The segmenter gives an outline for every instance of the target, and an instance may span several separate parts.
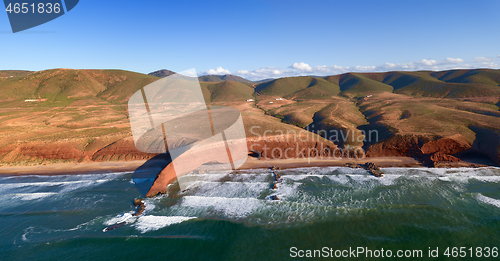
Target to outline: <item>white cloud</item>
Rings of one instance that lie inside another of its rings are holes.
[[[312,66],[303,62],[295,63],[284,69],[273,67],[267,67],[254,70],[238,70],[235,74],[251,80],[258,80],[270,78],[275,78],[291,76],[299,76],[308,75],[323,76],[340,74],[350,72],[375,72],[398,71],[408,71],[429,70],[434,71],[456,69],[479,68],[499,68],[499,65],[484,57],[477,57],[472,61],[467,62],[460,58],[446,58],[442,60],[424,59],[419,61],[403,63],[392,63],[388,62],[378,65],[360,65],[352,66],[324,65]]]
[[[206,71],[202,72],[202,74],[207,75],[223,75],[230,74],[232,73],[228,70],[221,67],[217,67],[214,71],[214,69],[210,69]]]
[[[446,58],[445,60],[440,63],[443,64],[456,64],[463,63],[464,61],[463,59],[459,58]]]
[[[487,62],[492,61],[492,59],[487,57],[475,57],[474,60],[476,62]]]
[[[296,71],[297,70],[287,70],[279,68],[271,67],[266,67],[264,68],[260,68],[252,71],[246,70],[242,70],[236,71],[235,75],[236,74],[251,80],[258,80],[270,78],[277,78],[287,76],[298,75]]]
[[[478,66],[475,67],[477,68],[497,68],[500,66],[497,63],[493,62],[482,62],[478,64],[480,65]]]
[[[302,62],[298,63],[295,63],[288,68],[291,68],[296,69],[300,71],[311,72],[313,71],[313,68],[306,63]]]

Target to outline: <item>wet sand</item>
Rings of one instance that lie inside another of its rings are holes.
[[[30,166],[14,166],[0,167],[0,175],[57,175],[80,174],[105,173],[134,171],[135,170],[146,162],[146,160],[136,160],[138,161],[104,162],[69,163],[62,163],[46,165]]]

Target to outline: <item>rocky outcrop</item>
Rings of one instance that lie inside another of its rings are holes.
[[[145,204],[143,200],[144,199],[135,199],[133,203],[134,203],[134,206],[136,206],[136,212],[132,215],[134,216],[138,216],[142,215],[142,214],[145,210]]]
[[[421,148],[427,143],[434,139],[424,136],[410,135],[396,135],[386,140],[378,143],[377,143],[369,147],[366,153],[367,157],[389,157],[398,156],[417,157],[423,154]]]
[[[383,173],[384,174],[376,164],[372,162],[368,162],[364,164],[347,163],[343,166],[345,167],[356,168],[362,168],[366,170],[372,175],[378,177],[383,177]]]
[[[368,162],[364,164],[364,168],[372,175],[376,176],[377,177],[383,177],[383,173],[378,166],[375,165],[377,164],[370,162]]]
[[[464,140],[460,135],[455,135],[455,138],[443,138],[425,143],[421,148],[422,154],[432,154],[438,152],[444,154],[454,154],[471,148],[471,145]]]
[[[397,135],[385,141],[372,145],[367,152],[367,156],[372,157],[397,156],[406,156],[420,159],[423,164],[430,167],[434,167],[436,163],[446,163],[461,162],[459,158],[452,155],[457,153],[466,151],[474,147],[458,134],[453,136],[438,139],[434,139],[425,136],[409,135]]]
[[[445,154],[441,152],[436,152],[430,156],[430,160],[433,162],[459,162],[462,161],[458,158],[451,155]]]

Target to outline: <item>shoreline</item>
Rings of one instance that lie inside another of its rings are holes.
[[[340,167],[344,166],[348,163],[357,164],[363,164],[371,162],[382,168],[395,167],[411,167],[432,168],[426,166],[414,158],[408,157],[369,157],[362,159],[320,159],[316,158],[272,159],[257,159],[250,156],[247,160],[238,170],[261,169],[275,167],[282,169],[300,168],[309,167]],[[5,175],[19,176],[24,175],[66,175],[97,174],[117,172],[132,172],[145,164],[148,160],[138,160],[134,161],[93,162],[75,163],[60,163],[44,165],[30,166],[8,166],[0,167],[0,176]],[[440,163],[435,168],[449,168],[468,167],[472,168],[483,167],[496,167],[492,166],[463,162],[454,162],[450,163]],[[203,165],[199,169],[206,170],[211,169],[211,165]],[[158,168],[153,166],[150,168]]]
[[[67,163],[60,163],[44,165],[30,166],[10,166],[0,167],[0,175],[11,175],[15,176],[28,175],[70,175],[102,173],[123,172],[134,171],[139,167],[143,165],[147,160],[138,160],[134,161],[124,161],[102,162]]]

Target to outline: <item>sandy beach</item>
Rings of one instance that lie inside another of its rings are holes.
[[[424,165],[416,159],[409,157],[366,157],[363,159],[347,158],[339,159],[327,158],[323,159],[317,158],[271,159],[259,159],[252,157],[248,157],[247,161],[239,168],[240,170],[276,167],[283,169],[291,168],[314,167],[343,166],[348,163],[357,164],[364,164],[368,162],[374,163],[380,167],[423,167]],[[86,174],[112,172],[121,172],[134,171],[145,164],[148,160],[137,160],[135,161],[90,162],[80,163],[63,163],[33,166],[10,166],[0,167],[0,175],[57,175]],[[455,163],[444,163],[435,167],[476,167],[480,165],[463,162],[457,162]],[[209,165],[203,165],[198,169],[203,170],[213,169],[216,166],[208,164]],[[157,169],[159,165],[151,164],[153,168]]]
[[[127,161],[105,162],[68,163],[63,163],[46,165],[32,166],[28,166],[0,167],[0,175],[57,175],[80,174],[87,174],[109,172],[120,172],[133,171],[145,163],[147,160],[139,160],[135,161]]]

